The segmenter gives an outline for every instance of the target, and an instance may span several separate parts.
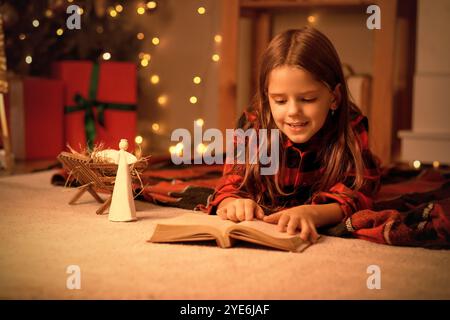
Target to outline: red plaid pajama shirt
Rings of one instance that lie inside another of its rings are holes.
[[[357,191],[350,189],[354,179],[354,173],[349,172],[344,180],[335,184],[328,190],[312,193],[312,185],[322,177],[324,170],[320,165],[317,155],[321,148],[325,146],[323,130],[319,130],[309,141],[303,144],[295,144],[287,138],[283,147],[286,148],[286,164],[280,164],[280,185],[282,189],[289,192],[294,191],[293,195],[278,197],[278,201],[285,208],[306,204],[317,204],[338,203],[347,219],[355,212],[365,209],[371,209],[373,204],[373,198],[379,189],[381,172],[378,159],[370,152],[368,141],[368,121],[366,117],[353,111],[350,116],[352,128],[359,139],[363,160],[365,164],[364,178],[365,182],[363,188]],[[241,198],[252,198],[246,190],[238,188],[243,181],[245,164],[224,164],[223,176],[218,181],[214,192],[209,199],[206,210],[210,214],[215,214],[217,207],[221,201],[228,197]],[[246,117],[247,121],[255,121],[255,117],[247,113]]]

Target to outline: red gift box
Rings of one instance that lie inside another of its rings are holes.
[[[136,125],[137,77],[135,64],[124,62],[105,62],[97,64],[87,61],[64,61],[53,64],[53,77],[64,80],[65,86],[64,94],[65,112],[64,120],[65,132],[65,142],[73,148],[81,150],[91,146],[101,144],[106,148],[118,149],[119,139],[128,139],[130,147],[129,152],[133,152],[136,133]]]
[[[63,139],[63,82],[58,80],[30,77],[14,78],[10,79],[10,90],[6,97],[8,108],[9,106],[9,126],[11,141],[12,151],[16,159],[30,160],[55,158],[63,149],[64,144]]]

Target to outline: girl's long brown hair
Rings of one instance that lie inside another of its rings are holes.
[[[273,69],[282,66],[293,66],[298,67],[309,72],[332,91],[340,84],[341,99],[333,117],[329,112],[323,128],[326,144],[318,155],[324,172],[320,180],[313,187],[314,192],[327,190],[339,181],[344,181],[347,173],[352,169],[355,175],[352,189],[359,190],[363,185],[364,162],[362,158],[361,149],[351,125],[349,116],[351,110],[361,113],[358,107],[351,102],[339,57],[334,47],[328,38],[316,29],[311,27],[305,27],[301,29],[288,30],[278,35],[272,40],[262,56],[259,72],[257,92],[253,100],[251,111],[257,118],[254,123],[241,119],[244,130],[253,127],[255,122],[258,128],[271,129],[277,128],[271,113],[268,97],[268,81],[270,73]],[[244,178],[240,187],[244,189],[252,195],[256,202],[264,208],[271,209],[281,208],[285,205],[277,200],[279,194],[285,196],[295,192],[295,190],[282,190],[279,183],[279,178],[281,170],[275,175],[260,175],[260,163],[251,164],[247,161]],[[286,154],[284,148],[280,151],[280,169],[283,168],[286,160]],[[284,141],[289,138],[280,132],[280,146],[284,146]]]

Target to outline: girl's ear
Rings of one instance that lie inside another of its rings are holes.
[[[333,92],[334,98],[334,102],[337,109],[337,106],[339,106],[342,100],[341,83],[337,84]]]

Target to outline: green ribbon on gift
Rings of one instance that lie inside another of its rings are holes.
[[[108,109],[114,110],[135,111],[137,108],[135,104],[122,104],[97,101],[96,98],[99,80],[99,64],[93,64],[88,95],[88,99],[79,94],[75,94],[73,98],[75,105],[73,106],[65,106],[64,113],[66,114],[74,112],[83,111],[85,112],[84,117],[84,124],[87,143],[89,150],[93,150],[94,142],[96,135],[96,130],[95,126],[96,120],[100,126],[105,127],[104,118],[104,111]],[[97,114],[97,120],[93,109],[96,108]]]

